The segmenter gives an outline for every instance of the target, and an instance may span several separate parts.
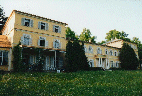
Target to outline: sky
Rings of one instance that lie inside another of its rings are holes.
[[[97,36],[97,42],[102,42],[100,41],[105,40],[106,34],[107,33],[111,30],[117,29],[116,30],[121,32],[123,31],[127,33],[128,35],[129,33],[128,38],[132,39],[134,37],[138,37],[141,42],[142,42],[142,0],[0,0],[0,4],[4,9],[6,17],[7,16],[11,15],[12,10],[17,10],[33,14],[51,19],[63,22],[68,24],[68,27],[78,35],[80,35],[84,28],[90,29],[92,36]]]

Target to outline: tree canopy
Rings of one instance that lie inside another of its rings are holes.
[[[79,40],[83,41],[88,42],[96,43],[95,39],[98,38],[96,36],[92,36],[91,38],[91,34],[92,35],[89,29],[84,28],[82,33],[80,34],[79,39]]]
[[[126,43],[124,43],[120,52],[119,59],[121,63],[121,68],[128,70],[132,70],[137,69],[137,68],[139,64],[138,60],[134,51],[133,48],[132,48]]]
[[[113,39],[124,39],[128,41],[129,38],[125,38],[129,35],[125,33],[127,32],[121,31],[123,32],[120,32],[114,29],[115,30],[111,30],[107,33],[105,34],[108,36],[104,37],[108,40],[106,41],[111,41]]]
[[[76,40],[79,39],[75,36],[75,32],[70,29],[70,27],[67,27],[66,30],[66,38],[70,40]]]

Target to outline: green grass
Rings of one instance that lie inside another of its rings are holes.
[[[120,95],[129,96],[135,95],[137,96],[141,96],[142,94],[142,71],[138,70],[136,71],[88,71],[82,72],[84,71],[73,73],[14,73],[2,75],[0,75],[1,80],[0,83],[0,96],[12,96],[10,95],[19,96],[29,96],[29,95],[33,96],[37,96],[42,95],[40,96],[45,96],[54,95],[52,96],[59,95],[57,96],[66,95],[71,95],[76,96],[81,95],[86,96],[109,95],[122,96]]]

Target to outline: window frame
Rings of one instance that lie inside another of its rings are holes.
[[[53,25],[53,32],[60,33],[61,33],[61,27],[58,25]],[[58,32],[55,31],[58,30]],[[59,28],[56,28],[57,27]]]
[[[21,38],[21,44],[24,45],[32,45],[32,39],[30,34],[27,34],[23,33],[23,36]],[[25,42],[26,39],[24,38],[28,38],[28,44],[26,43]]]
[[[53,48],[61,49],[59,48],[61,48],[61,44],[60,40],[56,39],[54,39],[53,44]],[[56,47],[55,44],[56,46],[56,40],[59,44],[60,45]]]
[[[48,40],[47,42],[46,37],[39,36],[38,42],[38,46],[43,47],[48,47]],[[46,41],[44,42],[44,46],[41,46],[41,40],[42,40]]]
[[[33,20],[29,18],[22,18],[21,22],[22,26],[26,26],[26,27],[33,27]],[[26,21],[28,21],[28,26],[26,25]],[[29,20],[29,21],[28,21]]]
[[[8,57],[9,52],[7,51],[0,50],[1,54],[0,55],[1,59],[0,66],[7,65],[8,65],[9,60],[8,62]],[[6,58],[7,60],[7,64],[4,64],[4,58]],[[7,57],[4,57],[4,52],[7,52]]]
[[[88,49],[89,53],[93,53],[93,50],[92,46],[88,46],[90,47]]]

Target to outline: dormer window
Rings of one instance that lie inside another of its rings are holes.
[[[60,33],[61,33],[61,27],[54,25],[53,26],[53,32]]]
[[[38,29],[44,30],[48,30],[48,23],[40,22],[38,22]]]
[[[21,23],[23,26],[32,27],[33,27],[33,20],[31,19],[26,18],[22,18]]]

